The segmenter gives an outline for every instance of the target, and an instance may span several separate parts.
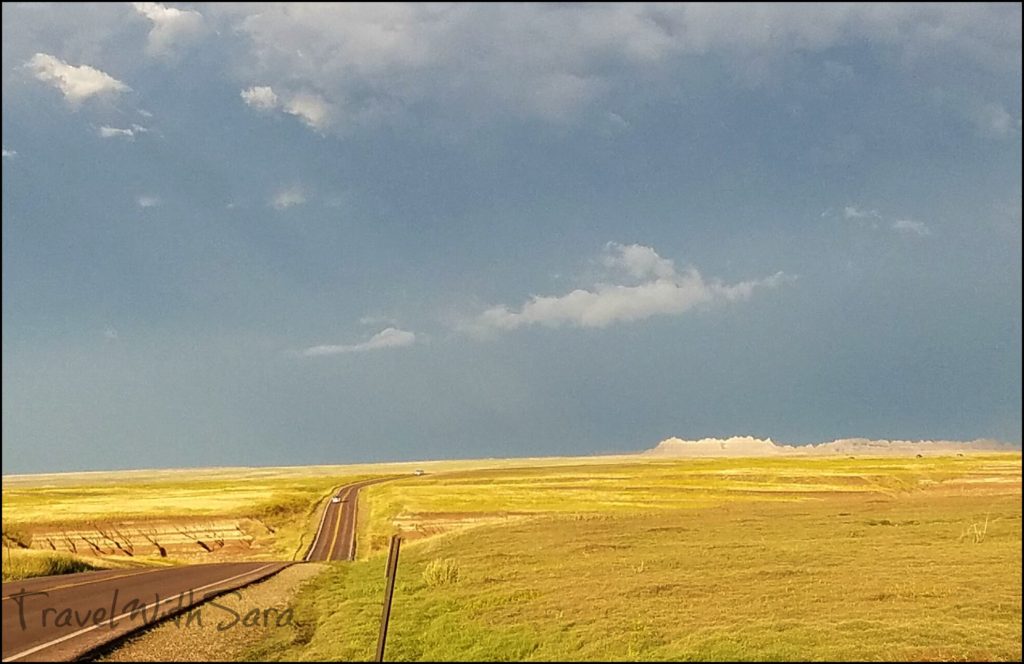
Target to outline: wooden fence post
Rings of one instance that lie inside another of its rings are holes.
[[[399,552],[401,539],[400,535],[393,535],[391,539],[386,570],[386,585],[382,616],[376,654],[376,662],[384,662],[384,652],[396,575],[397,571]]]

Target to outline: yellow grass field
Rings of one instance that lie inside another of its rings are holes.
[[[380,484],[367,490],[360,528],[364,536],[360,563],[336,566],[300,591],[294,605],[304,624],[273,634],[248,656],[284,660],[367,660],[373,655],[384,583],[382,546],[391,532],[405,532],[387,653],[392,660],[818,660],[1021,659],[1021,457],[1016,454],[960,457],[851,459],[692,459],[551,468],[528,467],[442,474]]]
[[[219,471],[155,471],[134,473],[86,474],[4,478],[3,503],[5,545],[29,545],[34,552],[48,551],[77,557],[88,564],[103,566],[122,564],[157,564],[171,562],[200,562],[230,559],[292,559],[315,530],[317,506],[333,487],[367,476],[348,471],[323,472],[316,469],[236,469]],[[5,557],[4,579],[24,576],[23,568],[11,567]]]
[[[384,551],[391,533],[405,536],[387,649],[390,660],[864,660],[1021,660],[1021,457],[1019,453],[916,458],[786,458],[672,459],[645,457],[515,460],[253,470],[177,471],[51,479],[4,478],[4,529],[53,528],[58,511],[68,524],[154,519],[248,520],[274,513],[283,536],[257,549],[231,548],[232,557],[288,555],[314,530],[317,505],[332,487],[351,478],[382,475],[407,475],[363,490],[360,497],[358,562],[325,564],[326,571],[302,585],[291,601],[299,622],[266,633],[243,655],[268,660],[365,660],[373,658],[384,583]]]
[[[487,460],[263,468],[214,468],[68,473],[3,477],[4,580],[96,567],[240,560],[291,560],[300,557],[317,527],[319,507],[334,487],[369,477],[411,475],[416,468],[433,472],[502,467],[516,463],[568,464],[581,460],[555,458],[540,460]],[[586,462],[603,463],[602,456]]]

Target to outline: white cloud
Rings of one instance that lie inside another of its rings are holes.
[[[843,208],[843,214],[846,219],[880,219],[881,215],[877,210],[860,208],[850,205]]]
[[[416,335],[411,332],[402,330],[392,327],[388,327],[374,335],[368,341],[349,345],[320,345],[311,347],[301,351],[301,355],[308,357],[349,353],[355,353],[388,348],[402,347],[412,345],[416,339]]]
[[[636,278],[671,278],[675,273],[675,266],[671,260],[662,258],[650,247],[635,244],[626,246],[616,243],[608,243],[605,253],[602,258],[602,263],[608,267],[620,268],[624,269],[632,276]]]
[[[134,132],[130,129],[123,129],[106,126],[101,126],[98,131],[99,135],[104,138],[123,137],[131,139],[134,137]]]
[[[105,339],[112,340],[117,340],[119,337],[118,331],[115,328],[109,327],[104,330],[103,335]]]
[[[161,201],[158,197],[149,195],[140,195],[137,199],[137,205],[142,208],[148,208],[155,207],[160,205]]]
[[[318,131],[326,129],[331,119],[332,113],[331,106],[320,96],[307,93],[301,93],[292,97],[284,106],[284,111],[299,118],[309,127]]]
[[[459,108],[460,117],[491,119],[510,115],[563,123],[596,108],[598,121],[607,119],[607,107],[600,104],[615,90],[633,90],[695,57],[713,56],[741,79],[758,84],[771,80],[771,71],[791,54],[813,54],[867,42],[902,67],[928,66],[947,53],[971,67],[1019,73],[1020,47],[1019,11],[1010,7],[906,4],[741,5],[688,3],[599,3],[570,5],[463,3],[442,4],[386,3],[283,3],[240,6],[216,4],[205,11],[246,37],[249,50],[238,66],[247,79],[265,81],[276,89],[314,90],[328,107],[345,110],[309,124],[319,131],[392,121],[411,110],[440,105]],[[848,76],[849,65],[832,61],[829,75]]]
[[[194,40],[206,30],[202,15],[194,10],[183,10],[152,2],[134,2],[133,6],[137,12],[151,21],[153,25],[148,35],[147,53],[156,56],[167,56],[173,53],[175,47],[183,45]]]
[[[695,268],[691,267],[679,272],[671,261],[661,257],[649,246],[608,243],[601,262],[608,267],[621,269],[640,282],[635,284],[599,283],[589,289],[577,289],[561,296],[533,296],[517,310],[501,305],[490,308],[459,327],[474,334],[498,330],[510,330],[534,324],[556,327],[566,324],[581,327],[605,327],[614,323],[642,320],[657,315],[678,315],[702,304],[720,300],[735,301],[749,298],[757,288],[774,287],[791,278],[780,272],[769,277],[727,285],[717,280],[705,280]]]
[[[104,138],[114,138],[121,137],[132,141],[139,134],[149,132],[148,128],[134,123],[130,128],[119,128],[107,126],[101,126],[98,130],[99,135]]]
[[[893,223],[892,228],[897,231],[903,233],[924,236],[930,235],[930,228],[923,222],[907,219],[898,219]]]
[[[272,110],[278,106],[279,102],[279,98],[270,86],[254,86],[240,92],[241,96],[247,105],[262,111]]]
[[[240,95],[247,105],[259,111],[268,112],[279,108],[285,113],[295,116],[309,127],[321,133],[329,127],[333,114],[333,107],[322,96],[306,92],[302,92],[290,96],[284,103],[271,86],[253,86],[241,91]]]
[[[122,93],[131,90],[128,86],[104,72],[87,65],[73,66],[49,54],[36,53],[25,65],[33,71],[35,78],[51,85],[61,91],[68,103],[74,106],[89,98],[97,95]]]
[[[293,186],[276,193],[269,204],[276,209],[281,210],[294,206],[306,203],[306,197],[303,189],[299,186]]]
[[[16,157],[18,153],[13,150],[9,150],[6,148],[2,148],[2,158],[12,158]]]

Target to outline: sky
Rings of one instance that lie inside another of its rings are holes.
[[[750,435],[796,445],[849,437],[908,439],[1021,439],[1021,8],[1019,4],[623,5],[45,4],[2,4],[2,457],[4,473],[195,466],[280,465],[627,452],[651,447],[664,438]]]

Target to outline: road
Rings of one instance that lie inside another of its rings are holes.
[[[2,661],[72,661],[137,629],[153,624],[158,619],[177,614],[183,630],[189,618],[210,621],[231,620],[232,615],[211,605],[187,611],[216,595],[239,588],[277,573],[292,562],[239,562],[181,566],[177,567],[109,570],[36,578],[2,584]],[[360,487],[394,478],[378,478],[341,487],[335,494],[340,502],[328,501],[315,536],[306,556],[305,561],[353,560],[355,552],[356,501]],[[212,613],[204,619],[194,616]]]
[[[2,584],[2,661],[70,661],[154,621],[200,603],[214,596],[275,574],[290,563],[249,563],[193,565],[158,569],[110,570],[31,579]],[[210,617],[206,620],[229,618],[229,613],[219,618]]]
[[[395,478],[377,478],[356,483],[343,487],[334,494],[341,502],[329,501],[323,513],[317,533],[304,559],[306,561],[327,561],[336,560],[347,561],[354,560],[356,539],[355,532],[357,513],[357,497],[360,489],[369,485],[389,480]]]

